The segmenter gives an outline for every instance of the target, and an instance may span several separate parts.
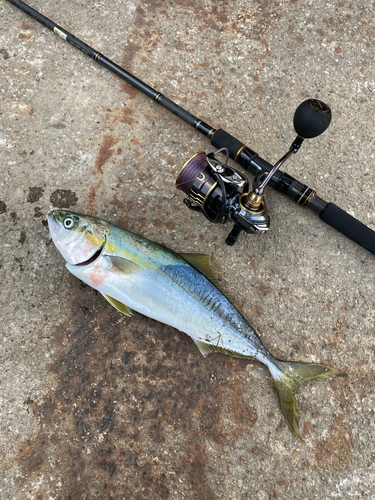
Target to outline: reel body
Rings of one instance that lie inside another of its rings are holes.
[[[264,232],[268,230],[270,222],[269,215],[263,198],[258,205],[252,205],[248,203],[249,191],[249,181],[244,175],[226,164],[228,160],[228,151],[225,147],[207,155],[203,152],[197,153],[185,162],[176,180],[176,187],[189,197],[183,200],[189,209],[202,213],[210,222],[217,223],[233,222],[234,226],[226,241],[228,245],[233,245],[241,231],[249,233]],[[220,162],[215,156],[222,151],[226,153],[225,163]]]

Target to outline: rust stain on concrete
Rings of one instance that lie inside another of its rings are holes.
[[[112,111],[106,115],[105,119],[110,122],[113,123],[119,122],[122,123],[128,123],[126,124],[131,125],[134,123],[135,119],[133,116],[133,110],[127,106],[123,106],[125,107],[116,108]]]
[[[134,42],[128,41],[125,46],[124,53],[122,61],[122,67],[126,68],[130,70],[132,69],[132,63],[138,51],[141,50],[141,46]],[[139,91],[129,84],[125,83],[121,83],[121,92],[125,92],[129,98],[134,99],[139,93]]]
[[[271,292],[272,291],[271,287],[267,284],[263,283],[259,283],[255,288],[255,290],[256,294],[262,297],[264,297],[268,296]]]
[[[119,141],[119,137],[116,138],[108,134],[104,138],[102,143],[100,147],[99,153],[95,161],[95,168],[93,172],[94,175],[103,174],[103,166],[105,165],[115,152],[113,148]]]
[[[100,178],[99,182],[95,185],[91,187],[88,194],[87,209],[87,213],[92,216],[95,216],[97,213],[96,204],[97,192],[98,188],[102,185],[102,178]]]
[[[101,498],[168,499],[170,492],[184,488],[185,498],[217,499],[211,479],[213,473],[210,463],[214,458],[207,447],[208,442],[215,443],[215,453],[224,453],[223,446],[243,435],[249,435],[257,418],[256,410],[242,400],[242,384],[232,377],[245,370],[246,362],[225,356],[215,355],[204,360],[189,338],[171,328],[137,314],[130,319],[122,316],[112,308],[93,290],[78,281],[73,281],[72,298],[66,309],[70,315],[58,323],[52,333],[51,340],[55,356],[49,368],[53,375],[54,386],[46,395],[29,403],[39,428],[34,438],[20,442],[16,461],[21,470],[18,486],[29,485],[43,475],[43,482],[38,491],[41,499],[53,494],[58,498]]]
[[[349,422],[345,422],[342,416],[338,415],[335,420],[334,424],[331,425],[329,429],[329,437],[319,442],[316,448],[316,457],[319,467],[327,468],[328,467],[335,470],[348,467],[350,465],[352,456],[352,451],[355,447],[354,439],[351,431]]]
[[[18,35],[19,39],[30,39],[31,37],[31,35],[27,35],[23,33],[21,33]]]
[[[29,23],[25,20],[23,20],[21,24],[21,29],[26,30],[35,30],[35,26],[30,23]]]

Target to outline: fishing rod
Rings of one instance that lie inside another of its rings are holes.
[[[302,207],[310,209],[318,215],[320,219],[375,255],[375,232],[333,203],[326,202],[318,196],[314,190],[281,170],[280,166],[300,149],[304,139],[315,138],[325,131],[330,124],[332,113],[328,105],[317,99],[308,99],[298,106],[294,116],[294,126],[297,136],[287,153],[274,165],[261,158],[257,153],[223,129],[215,129],[133,75],[43,15],[20,0],[6,0],[30,16],[112,72],[193,127],[208,138],[217,151],[207,155],[201,151],[185,162],[177,178],[176,187],[188,196],[184,201],[187,207],[202,214],[210,221],[215,223],[232,222],[234,225],[226,240],[226,244],[233,245],[242,231],[249,233],[264,233],[269,229],[270,219],[264,197],[264,188],[269,185]],[[247,178],[238,171],[227,165],[228,157],[255,176],[251,190]],[[226,153],[225,162],[220,161],[217,157],[217,153]]]

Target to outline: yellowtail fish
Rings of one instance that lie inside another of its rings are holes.
[[[68,270],[75,276],[101,293],[116,309],[129,316],[135,311],[178,329],[191,337],[204,357],[213,352],[219,352],[246,359],[256,359],[267,366],[272,376],[283,414],[293,434],[299,438],[298,415],[295,397],[302,385],[310,379],[345,376],[343,372],[323,365],[283,361],[274,358],[262,344],[255,331],[229,299],[220,291],[207,255],[201,254],[178,254],[161,245],[100,219],[67,211],[54,210],[48,216],[49,229],[54,243],[66,261]]]

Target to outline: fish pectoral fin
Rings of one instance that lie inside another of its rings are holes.
[[[124,314],[124,315],[129,316],[133,315],[133,311],[124,304],[116,299],[110,296],[103,293],[102,295],[107,299],[109,303],[119,311]]]
[[[107,258],[112,262],[113,266],[114,267],[110,270],[113,272],[117,272],[125,274],[131,274],[139,272],[142,270],[140,266],[132,261],[128,259],[116,256],[106,255]]]

